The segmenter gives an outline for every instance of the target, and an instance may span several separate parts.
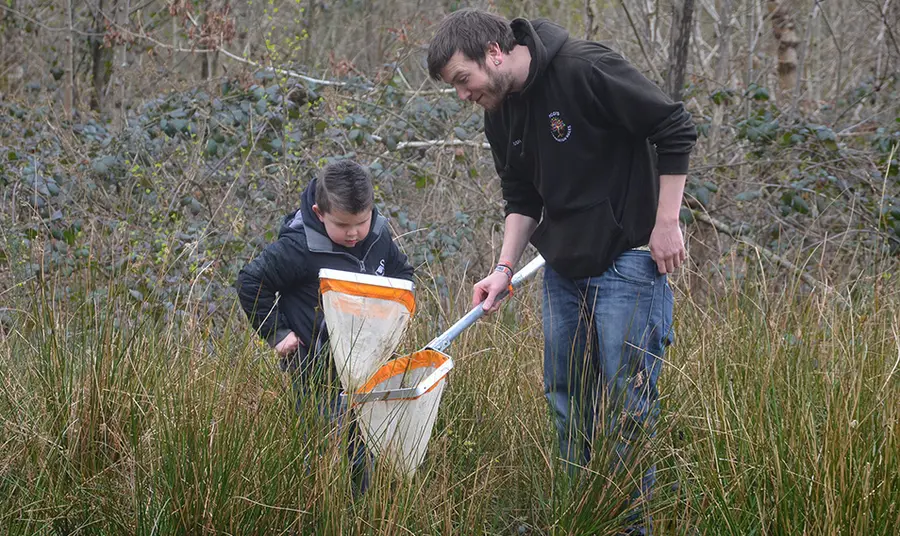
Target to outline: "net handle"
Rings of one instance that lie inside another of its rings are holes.
[[[457,336],[483,316],[485,312],[481,304],[477,305],[447,330],[431,341],[426,347],[432,349],[443,352]],[[517,288],[537,273],[538,270],[544,266],[545,262],[542,256],[539,255],[517,272],[510,281],[510,288]],[[509,294],[509,289],[506,289],[497,295],[496,301],[500,301],[506,298]]]

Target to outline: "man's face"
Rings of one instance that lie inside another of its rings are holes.
[[[459,99],[474,102],[488,111],[492,111],[498,108],[512,88],[512,77],[507,73],[500,72],[495,66],[492,59],[486,53],[485,66],[479,65],[476,61],[466,58],[461,52],[457,51],[441,72],[441,79],[451,84],[457,92]]]
[[[346,247],[351,248],[364,240],[368,234],[371,225],[372,209],[370,208],[362,212],[354,214],[335,208],[328,212],[322,212],[316,204],[313,209],[319,219],[323,222],[328,236],[333,242]]]

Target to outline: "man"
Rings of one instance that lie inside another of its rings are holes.
[[[630,446],[652,435],[658,412],[657,382],[665,346],[671,343],[673,297],[666,276],[682,264],[686,255],[678,220],[689,157],[697,136],[689,114],[620,56],[603,45],[570,37],[564,29],[546,20],[505,19],[479,10],[460,10],[444,18],[427,50],[430,77],[452,84],[460,98],[480,105],[485,111],[485,131],[501,181],[506,213],[505,234],[497,268],[474,286],[473,302],[492,312],[499,308],[496,297],[507,285],[529,239],[547,261],[543,282],[544,366],[545,391],[558,432],[561,455],[573,467],[588,464],[597,427],[615,443],[614,470],[629,467],[639,456]],[[644,473],[638,494],[646,498],[656,478],[653,465]]]

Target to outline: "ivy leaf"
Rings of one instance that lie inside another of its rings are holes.
[[[800,196],[794,196],[791,202],[791,207],[797,212],[804,214],[809,214],[810,210],[809,204]]]
[[[735,196],[736,201],[744,202],[748,202],[756,199],[761,196],[761,190],[749,190],[740,193]]]
[[[752,97],[753,99],[759,101],[766,101],[770,100],[770,93],[766,88],[762,87],[757,87],[753,90]]]
[[[722,90],[718,90],[711,95],[711,99],[715,105],[725,105],[730,104],[731,99],[733,91],[729,89]]]
[[[696,199],[699,204],[704,207],[708,206],[710,201],[710,191],[705,186],[701,186],[690,192]]]
[[[74,245],[76,240],[77,232],[74,228],[67,228],[63,233],[63,240],[69,245]]]
[[[102,175],[106,175],[115,167],[117,163],[117,159],[113,156],[107,155],[97,159],[92,162],[92,170],[96,173]]]
[[[426,174],[428,173],[420,172],[415,174],[414,179],[415,177],[415,185],[417,189],[422,189],[429,185],[433,183],[433,180]]]

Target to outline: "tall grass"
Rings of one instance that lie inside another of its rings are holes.
[[[29,303],[22,303],[16,323],[0,340],[0,533],[18,534],[614,534],[619,528],[634,474],[608,474],[603,444],[597,444],[598,456],[578,481],[570,481],[559,461],[541,384],[541,334],[537,292],[524,291],[506,312],[471,329],[450,348],[457,364],[443,399],[426,461],[414,479],[404,481],[379,471],[369,492],[355,499],[344,451],[347,437],[333,437],[312,400],[302,400],[298,411],[287,378],[276,368],[274,355],[255,340],[237,308],[215,330],[192,314],[170,315],[147,309],[125,289],[86,281],[80,305],[60,284],[31,282]],[[663,407],[661,424],[641,463],[657,462],[659,479],[653,499],[645,506],[658,534],[894,534],[900,523],[900,379],[900,300],[882,287],[869,299],[847,307],[793,290],[779,294],[750,283],[724,291],[712,304],[702,305],[683,295],[676,305],[677,344],[669,350],[660,384]],[[420,307],[404,349],[418,348],[464,309],[419,292]]]

